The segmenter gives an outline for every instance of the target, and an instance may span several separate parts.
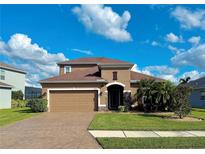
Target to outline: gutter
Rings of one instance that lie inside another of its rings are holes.
[[[1,68],[12,71],[20,73],[27,74],[26,72],[21,70],[7,67],[3,66],[0,66],[0,68]]]
[[[114,68],[112,67],[119,68],[129,68],[133,66],[133,64],[99,64],[99,67],[102,68]]]
[[[91,62],[69,62],[71,63],[67,62],[69,63],[57,63],[57,65],[82,65],[91,64],[101,66],[120,66],[118,65],[123,66],[130,66],[130,67],[134,65],[135,64],[129,63],[105,63]]]
[[[69,80],[71,81],[67,80],[69,81],[39,81],[39,83],[108,83],[108,81],[104,80],[94,80],[96,81],[89,80],[85,81],[79,80]]]
[[[13,88],[13,86],[7,85],[9,86],[4,85],[0,85],[0,88]]]

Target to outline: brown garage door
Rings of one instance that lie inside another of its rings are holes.
[[[50,95],[49,104],[50,112],[88,112],[92,112],[96,110],[97,110],[97,92],[95,91],[50,91]]]

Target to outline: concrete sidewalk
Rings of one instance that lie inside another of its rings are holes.
[[[205,137],[205,131],[123,131],[119,130],[115,131],[99,130],[89,130],[89,131],[95,138],[100,137],[118,137],[122,138],[131,137]]]

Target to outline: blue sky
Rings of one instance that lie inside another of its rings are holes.
[[[57,74],[58,70],[55,63],[61,61],[68,59],[73,59],[81,57],[105,57],[124,60],[136,64],[133,70],[139,72],[148,74],[171,80],[176,83],[182,77],[190,76],[195,79],[205,75],[205,32],[205,5],[0,5],[0,61],[14,65],[27,71],[27,85],[31,85],[38,86],[37,81]]]

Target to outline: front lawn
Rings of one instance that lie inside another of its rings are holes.
[[[205,120],[199,121],[178,121],[162,118],[162,116],[157,115],[143,114],[127,113],[129,114],[117,113],[98,113],[94,118],[89,127],[89,129],[94,130],[205,130]],[[205,119],[205,109],[193,109],[191,116],[203,119]]]
[[[165,138],[97,138],[97,140],[102,147],[106,149],[123,149],[121,148],[128,149],[134,148],[137,149],[144,149],[144,148],[148,149],[152,148],[153,149],[170,148],[174,149],[185,148],[205,148],[205,137],[169,137]]]
[[[0,126],[2,126],[12,123],[28,118],[29,118],[35,115],[37,115],[40,113],[33,113],[30,108],[25,107],[23,108],[6,109],[0,109]]]

